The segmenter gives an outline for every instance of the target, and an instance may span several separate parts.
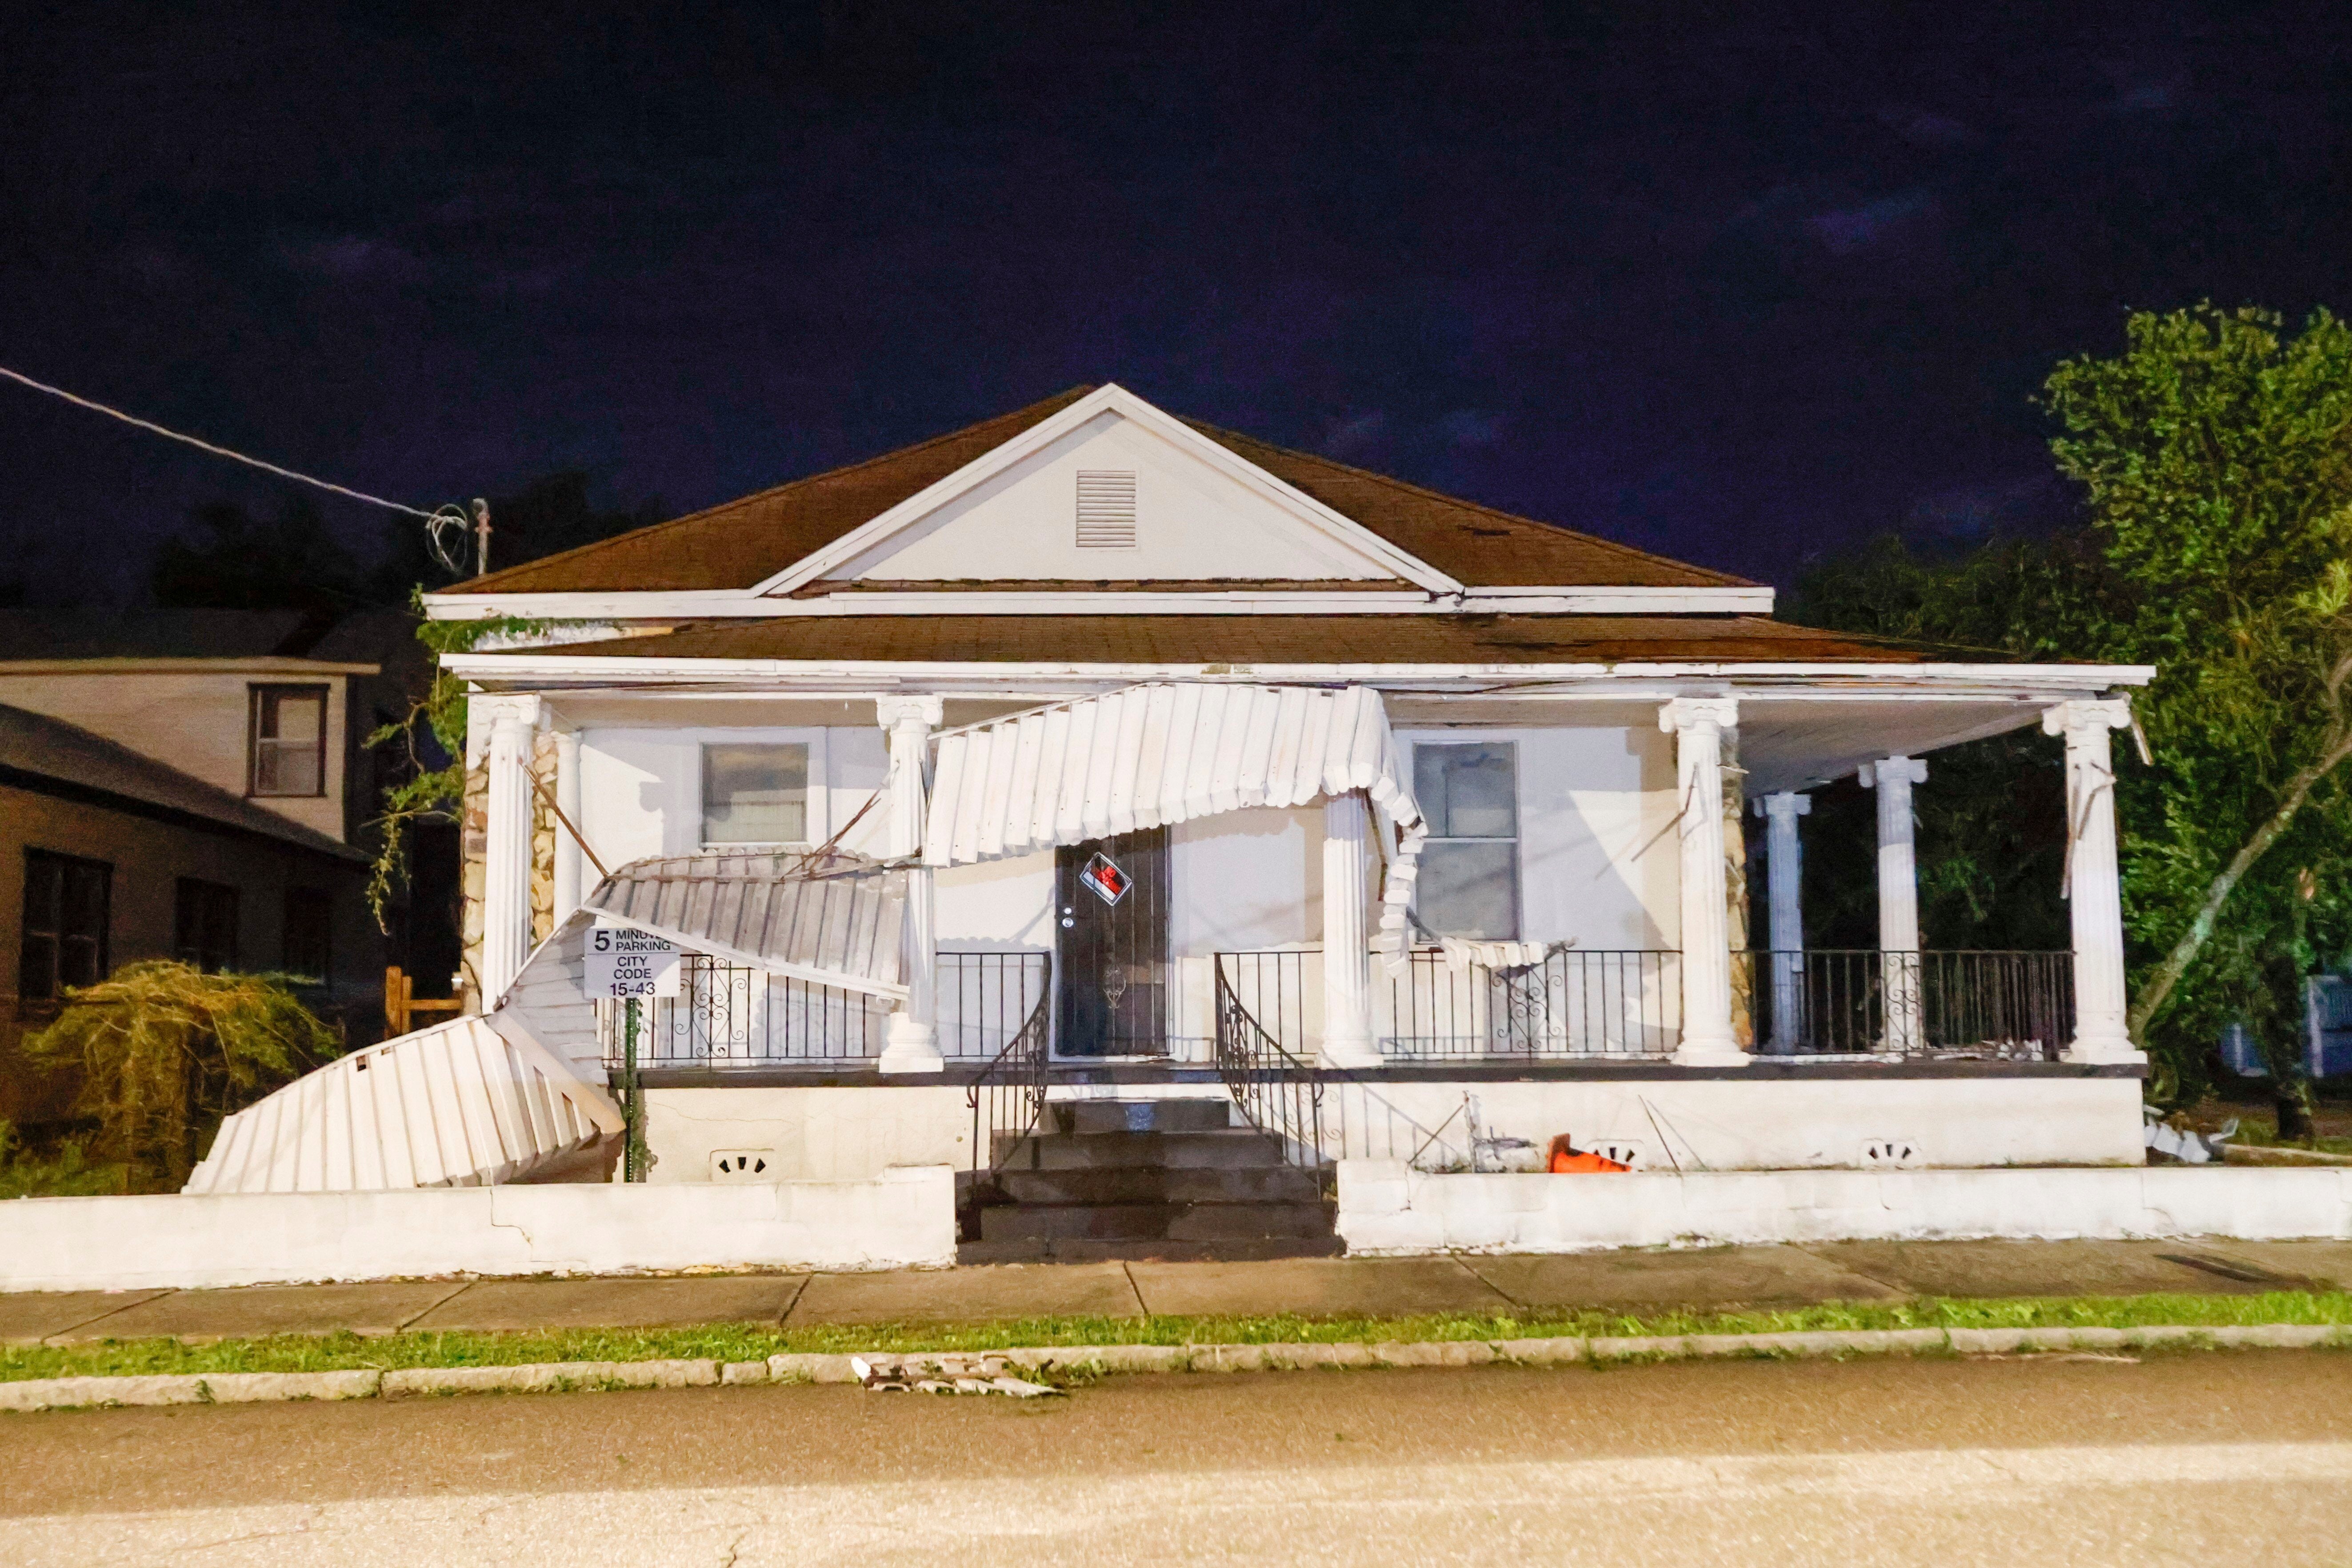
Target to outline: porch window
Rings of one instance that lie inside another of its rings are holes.
[[[324,774],[327,688],[312,686],[256,686],[251,688],[249,795],[268,797],[316,797],[325,794]]]
[[[176,881],[174,950],[179,960],[209,973],[236,968],[237,958],[238,895],[236,888],[190,877]]]
[[[1416,888],[1415,915],[1421,924],[1434,934],[1493,940],[1515,940],[1519,933],[1518,850],[1515,746],[1507,741],[1461,744],[1420,744],[1415,747],[1415,793],[1430,826]]]
[[[25,852],[19,994],[24,1002],[39,1003],[58,1000],[65,988],[95,985],[107,973],[111,866],[105,862],[28,848]]]
[[[702,749],[702,843],[709,847],[804,843],[807,839],[807,792],[809,748],[806,744],[706,744]]]

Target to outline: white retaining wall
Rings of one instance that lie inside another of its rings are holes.
[[[750,1153],[766,1160],[766,1180],[852,1182],[876,1177],[894,1166],[943,1164],[969,1168],[972,1114],[964,1085],[917,1079],[905,1086],[679,1088],[646,1091],[646,1146],[656,1161],[647,1177],[648,1184],[704,1184],[723,1178],[714,1167],[715,1155]]]
[[[1687,1174],[1422,1174],[1400,1161],[1361,1160],[1339,1165],[1338,1227],[1351,1255],[1472,1252],[1568,1252],[1633,1247],[1681,1247],[1843,1240],[2149,1238],[2205,1236],[2268,1239],[2352,1237],[2352,1171],[2191,1168],[1737,1172]]]
[[[0,1290],[190,1288],[457,1275],[513,1276],[764,1267],[854,1270],[952,1265],[955,1256],[953,1172],[940,1165],[888,1170],[867,1181],[724,1185],[510,1185],[362,1193],[37,1198],[0,1202]]]

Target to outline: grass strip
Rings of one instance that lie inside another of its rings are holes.
[[[1653,1336],[1893,1329],[2189,1326],[2352,1323],[2352,1293],[2282,1291],[2259,1294],[1916,1300],[1898,1304],[1859,1303],[1735,1312],[1684,1310],[1632,1315],[1590,1310],[1425,1314],[1402,1317],[1049,1317],[974,1322],[781,1327],[754,1323],[649,1330],[285,1335],[191,1343],[170,1338],[105,1340],[64,1346],[0,1345],[0,1381],[70,1376],[518,1365],[551,1362],[676,1359],[761,1360],[778,1352],[927,1352],[1057,1345],[1436,1342],[1579,1336]]]

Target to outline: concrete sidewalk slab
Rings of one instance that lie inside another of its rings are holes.
[[[1465,1265],[1513,1300],[1528,1307],[1611,1309],[1729,1308],[1900,1300],[1904,1292],[1789,1246],[1761,1246],[1676,1251],[1464,1257]]]
[[[466,1288],[463,1283],[447,1281],[274,1286],[177,1291],[160,1296],[105,1318],[48,1337],[51,1343],[151,1337],[198,1340],[282,1334],[392,1333]]]
[[[778,1323],[807,1280],[805,1274],[779,1275],[499,1280],[478,1281],[409,1324],[411,1331],[526,1331],[544,1329],[680,1327],[735,1322]]]
[[[2212,1251],[2200,1243],[2090,1240],[1991,1241],[1809,1243],[1803,1249],[1839,1267],[1915,1294],[1944,1297],[2124,1296],[2158,1293],[2250,1294],[2278,1288],[2274,1285],[2234,1279],[2169,1259]]]
[[[1385,1317],[1454,1311],[1511,1312],[1515,1304],[1454,1258],[1305,1258],[1239,1263],[1133,1263],[1128,1266],[1145,1309],[1154,1316],[1260,1316],[1287,1313],[1321,1317]]]
[[[950,1270],[816,1275],[793,1306],[787,1322],[792,1326],[831,1323],[938,1322],[1053,1316],[1141,1317],[1145,1312],[1122,1263],[976,1265]]]
[[[2219,1239],[2181,1249],[2224,1258],[2291,1280],[2308,1281],[2311,1288],[2339,1290],[2352,1289],[2352,1241],[2332,1240],[2268,1242]],[[2290,1283],[2278,1289],[2297,1288]]]
[[[161,1289],[119,1291],[19,1292],[0,1294],[0,1342],[37,1342],[170,1293]]]

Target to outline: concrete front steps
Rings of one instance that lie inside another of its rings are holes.
[[[1251,1259],[1337,1256],[1343,1250],[1318,1173],[1286,1164],[1276,1139],[1234,1122],[1231,1102],[1222,1098],[1053,1102],[1037,1134],[1003,1143],[995,1183],[975,1188],[965,1211],[961,1262]]]

